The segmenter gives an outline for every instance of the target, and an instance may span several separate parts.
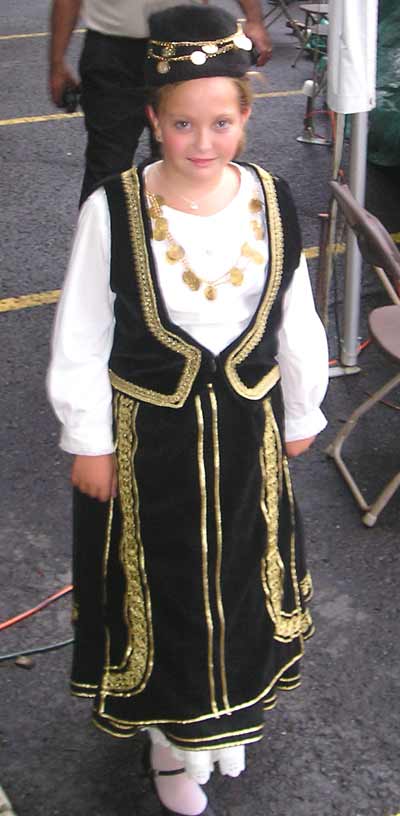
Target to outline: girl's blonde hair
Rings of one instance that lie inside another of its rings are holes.
[[[183,82],[176,82],[156,88],[150,88],[148,92],[148,102],[157,114],[172,91],[183,84]],[[251,87],[249,78],[246,75],[239,78],[230,78],[238,90],[239,103],[241,111],[244,111],[251,107],[253,98],[253,93]]]

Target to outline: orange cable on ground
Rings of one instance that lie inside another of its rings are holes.
[[[63,596],[71,592],[73,588],[72,583],[47,598],[35,607],[7,620],[0,623],[0,631],[1,631],[31,616],[45,608],[49,605]]]

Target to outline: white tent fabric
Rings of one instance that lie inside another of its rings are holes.
[[[349,114],[369,111],[375,107],[376,57],[378,0],[329,0],[328,69],[328,84],[327,101],[330,109],[339,113]]]

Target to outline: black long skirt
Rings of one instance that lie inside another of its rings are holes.
[[[311,594],[311,581],[305,565],[302,526],[293,494],[289,470],[282,446],[282,402],[279,384],[264,400],[253,402],[235,397],[226,385],[216,382],[189,398],[179,410],[141,403],[122,393],[114,391],[116,450],[118,465],[118,497],[104,505],[76,491],[74,497],[74,621],[76,633],[72,674],[72,693],[94,698],[94,723],[118,737],[130,737],[146,726],[156,726],[178,747],[190,750],[218,748],[257,741],[262,737],[264,711],[274,707],[277,689],[290,690],[300,684],[299,664],[305,640],[313,631],[306,603]]]

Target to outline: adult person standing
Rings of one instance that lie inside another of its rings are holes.
[[[87,135],[86,164],[80,200],[80,205],[102,180],[111,174],[120,172],[130,167],[141,135],[147,124],[144,108],[144,67],[148,34],[148,18],[153,11],[180,4],[175,0],[116,0],[112,4],[107,0],[52,0],[50,18],[51,36],[49,54],[49,81],[52,100],[59,107],[66,87],[78,87],[78,79],[66,61],[66,54],[73,31],[81,15],[87,30],[79,67],[81,82],[81,104],[84,112]],[[239,0],[246,19],[245,30],[259,54],[257,64],[262,66],[270,58],[272,50],[269,36],[263,24],[260,0]],[[192,0],[195,5],[202,0]]]

